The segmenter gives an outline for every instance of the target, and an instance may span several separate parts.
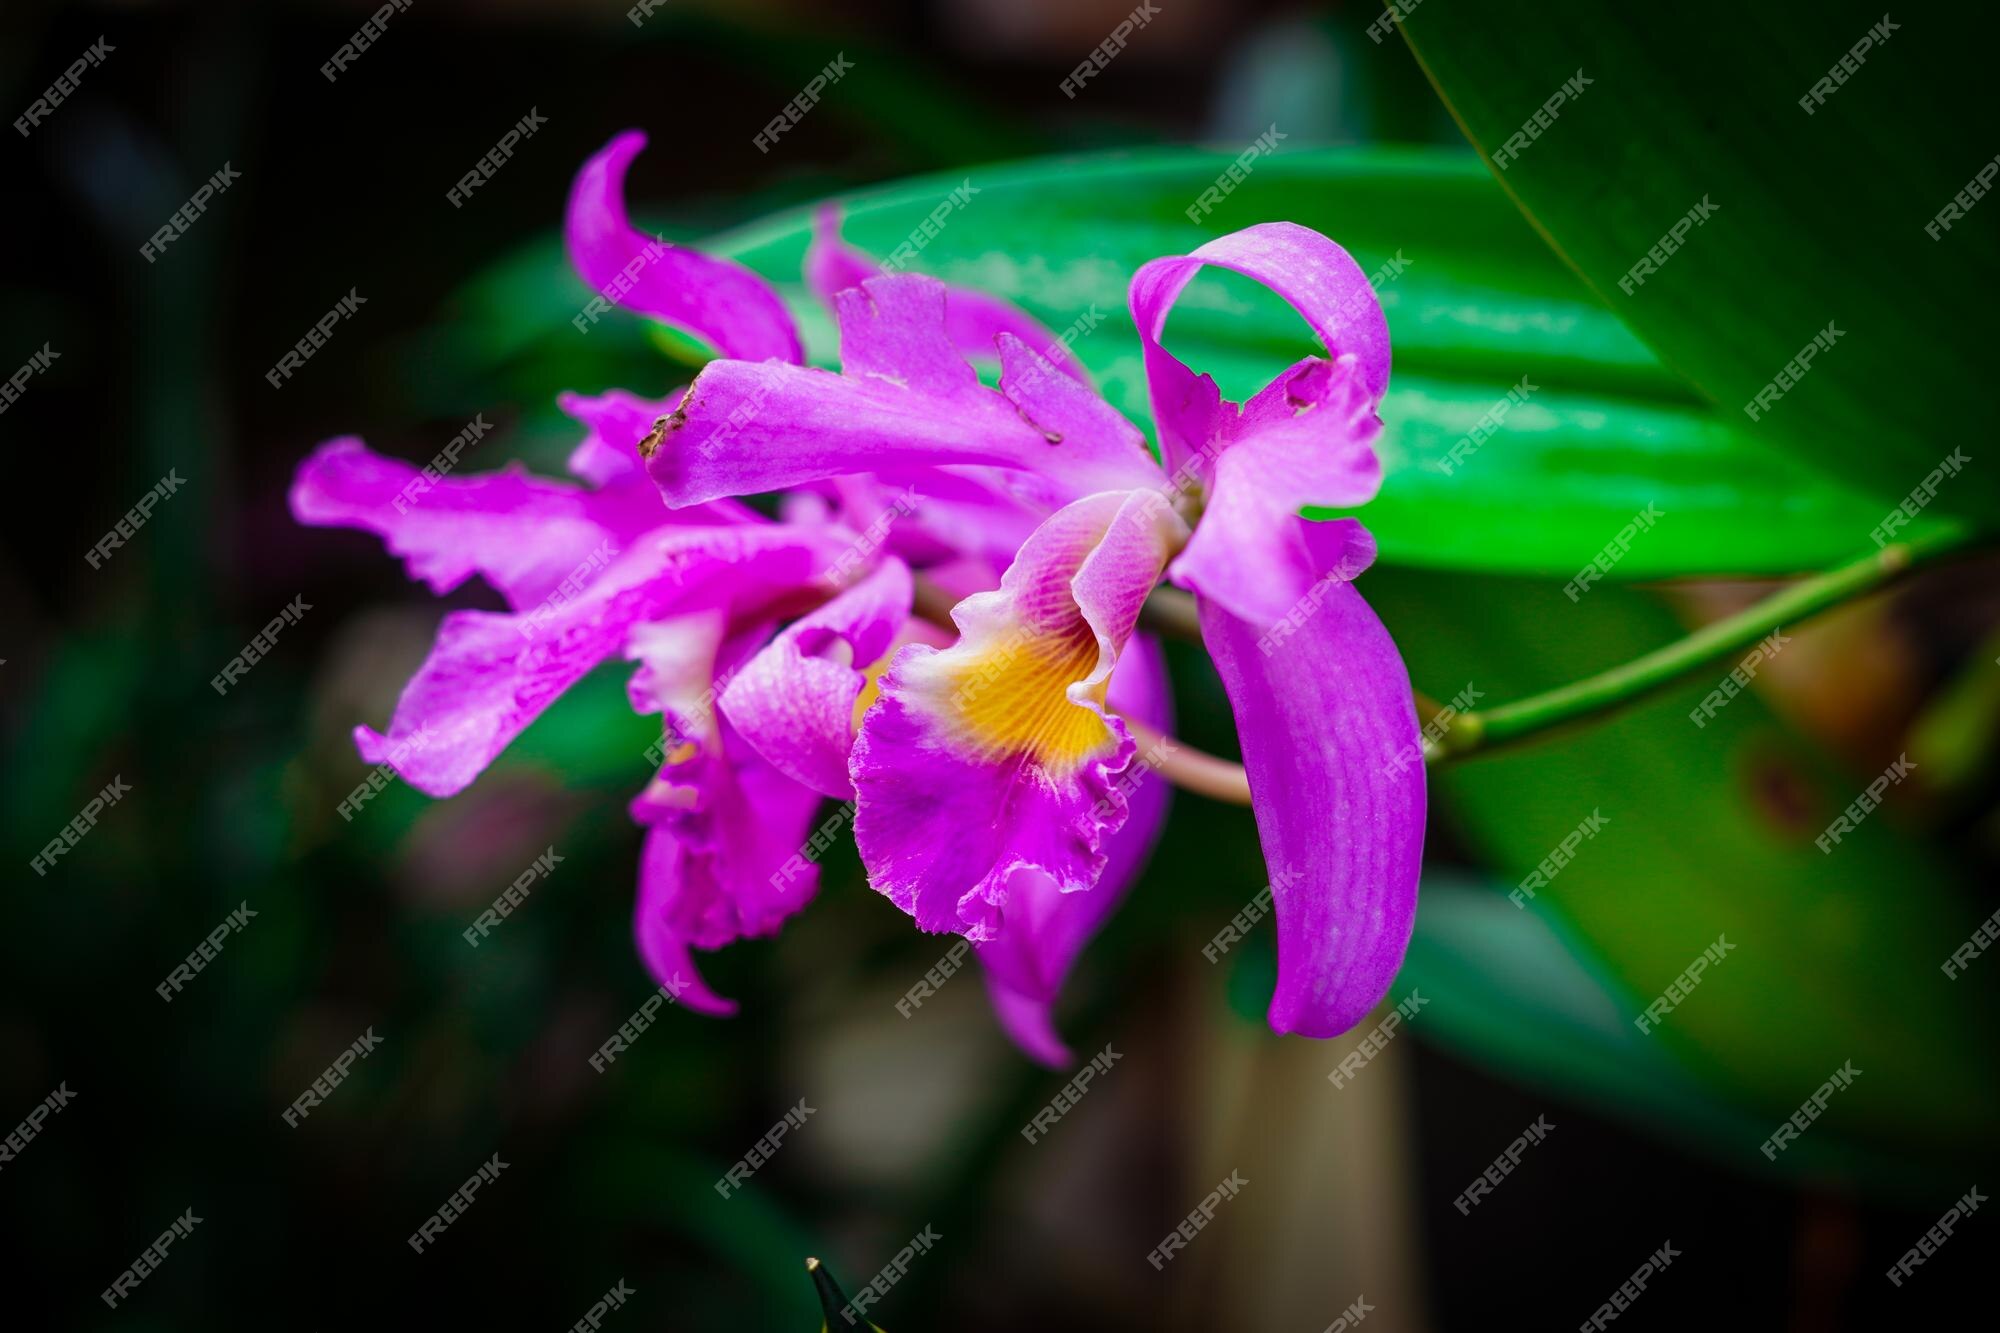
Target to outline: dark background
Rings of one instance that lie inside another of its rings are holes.
[[[10,4],[0,27],[0,84],[11,119],[101,33],[117,49],[32,136],[5,135],[4,370],[49,342],[63,358],[0,418],[7,909],[0,931],[0,1132],[63,1082],[77,1097],[0,1175],[11,1328],[330,1328],[441,1316],[462,1327],[566,1328],[620,1277],[639,1293],[612,1327],[806,1329],[818,1324],[800,1262],[818,1253],[855,1289],[927,1221],[945,1238],[874,1312],[888,1329],[1321,1328],[1365,1295],[1371,1329],[1573,1326],[1665,1240],[1686,1251],[1618,1327],[1915,1327],[1980,1295],[1991,1227],[1977,1227],[1894,1291],[1879,1276],[1944,1206],[1757,1177],[1410,1038],[1340,1093],[1322,1081],[1341,1050],[1265,1032],[1268,938],[1223,979],[1199,948],[1265,878],[1247,816],[1183,798],[1142,888],[1085,957],[1062,1016],[1080,1054],[1112,1041],[1127,1058],[1043,1146],[1015,1134],[1065,1079],[1030,1066],[999,1038],[970,969],[908,1022],[892,1004],[942,951],[864,888],[848,847],[834,852],[820,900],[776,941],[742,943],[703,965],[744,1012],[726,1023],[671,1012],[602,1078],[584,1058],[650,991],[627,936],[638,833],[623,816],[649,734],[601,672],[465,796],[436,806],[398,784],[350,826],[333,807],[363,774],[347,729],[383,719],[443,609],[362,535],[294,527],[283,494],[298,460],[334,433],[425,459],[477,411],[505,429],[496,448],[552,471],[573,437],[549,417],[558,388],[664,390],[673,378],[630,320],[606,325],[571,364],[524,364],[464,288],[492,266],[550,253],[573,171],[619,129],[648,130],[631,197],[674,235],[695,236],[848,187],[933,170],[1090,146],[1246,141],[1275,119],[1303,142],[1457,140],[1408,51],[1361,35],[1376,8],[1175,1],[1076,102],[1056,84],[1130,6],[1118,3],[666,4],[638,28],[617,4],[417,2],[333,85],[317,72],[371,5]],[[1233,1164],[1255,1183],[1163,1276],[1142,1257]],[[818,1112],[740,1197],[721,1201],[711,1183],[802,1095]],[[1470,1220],[1450,1200],[1538,1113],[1560,1128]],[[135,791],[44,879],[20,867],[114,773]],[[475,953],[457,932],[548,844],[565,864]],[[767,156],[749,140],[836,50],[857,69]],[[368,305],[280,392],[262,374],[350,286]],[[295,595],[314,609],[226,699],[207,678]],[[511,1165],[432,1249],[414,1256],[403,1239],[493,1152]],[[243,175],[156,265],[136,248],[225,159]],[[114,1314],[96,1296],[185,1208],[204,1221]],[[297,1130],[280,1111],[369,1025],[384,1044]],[[259,915],[170,1006],[152,987],[240,902]],[[443,194],[532,105],[550,122],[459,211]],[[80,556],[169,468],[187,483],[101,571]],[[1229,748],[1211,680],[1182,669],[1190,739]],[[1470,863],[1446,821],[1433,822],[1433,861]],[[1916,600],[1919,641],[1965,637]],[[446,604],[497,606],[477,585]]]

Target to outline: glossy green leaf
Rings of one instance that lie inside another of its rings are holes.
[[[1537,226],[1611,307],[1739,429],[1859,481],[1891,501],[1909,493],[1988,410],[1983,360],[2000,262],[2000,227],[1976,208],[1947,228],[1933,221],[1994,157],[1990,126],[1990,44],[1975,39],[1961,16],[1941,11],[1906,12],[1846,1],[1747,6],[1715,0],[1640,6],[1561,0],[1524,12],[1472,0],[1425,0],[1401,24],[1412,48],[1466,131]],[[1752,423],[1744,408],[1829,323],[1839,331],[1828,349]],[[2000,516],[2000,490],[1975,479],[1946,487],[1935,503],[1944,512]],[[1673,246],[1663,238],[1705,201],[1714,208]],[[1634,271],[1654,251],[1655,272]]]
[[[1614,576],[1797,571],[1852,557],[1889,505],[1772,446],[1744,422],[1705,408],[1557,261],[1475,159],[1462,153],[1400,150],[1305,151],[1266,159],[1198,226],[1184,212],[1235,154],[1180,151],[1042,160],[899,184],[842,200],[847,239],[877,255],[915,237],[922,270],[1017,301],[1058,331],[1090,322],[1073,346],[1113,403],[1141,423],[1149,418],[1136,336],[1124,302],[1129,276],[1141,263],[1257,221],[1288,218],[1336,237],[1378,281],[1394,337],[1396,372],[1383,410],[1386,485],[1365,513],[1387,563],[1573,575],[1648,503],[1667,516],[1617,566]],[[1241,397],[1314,345],[1302,321],[1267,292],[1231,277],[1198,279],[1177,308],[1167,338],[1177,354]],[[837,349],[831,321],[800,285],[810,217],[797,210],[709,242],[778,283],[804,327],[814,361],[833,365]],[[1525,382],[1524,400],[1448,475],[1439,463],[1488,411]],[[966,182],[978,191],[927,239],[921,229],[933,207]]]
[[[1441,820],[1461,833],[1507,885],[1517,885],[1594,812],[1606,821],[1538,891],[1531,905],[1591,945],[1634,1018],[1719,937],[1734,946],[1662,1020],[1651,1038],[1729,1102],[1758,1111],[1763,1130],[1725,1145],[1746,1168],[1766,1167],[1759,1143],[1847,1060],[1863,1072],[1814,1125],[1850,1142],[1886,1151],[1918,1141],[1934,1164],[1993,1154],[2000,1081],[1983,1053],[1995,1004],[1993,983],[1969,974],[1953,982],[1939,968],[1984,915],[1941,856],[1900,828],[1893,801],[1824,854],[1814,840],[1874,776],[1838,771],[1773,722],[1754,693],[1743,693],[1700,729],[1687,716],[1723,668],[1609,719],[1524,748],[1445,766],[1432,781]],[[1553,586],[1503,579],[1452,582],[1392,571],[1370,576],[1369,596],[1397,631],[1419,687],[1450,693],[1469,677],[1492,700],[1511,699],[1626,657],[1675,635],[1680,626],[1651,595],[1602,586],[1574,605]]]

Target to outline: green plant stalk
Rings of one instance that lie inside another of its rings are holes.
[[[1426,764],[1432,765],[1502,748],[1637,701],[1695,670],[1741,650],[1788,623],[1797,623],[1860,595],[1886,586],[1911,570],[1964,550],[1973,539],[1969,531],[1951,530],[1896,544],[1827,572],[1799,580],[1749,608],[1701,628],[1657,650],[1594,675],[1515,702],[1454,715],[1437,736],[1424,742]],[[1247,776],[1239,765],[1176,742],[1173,759],[1161,765],[1161,772],[1177,785],[1225,803],[1251,804]],[[1139,624],[1154,633],[1199,644],[1201,640],[1194,600],[1178,589],[1157,587],[1143,606]],[[1128,717],[1127,723],[1146,745],[1160,737]],[[1420,712],[1436,713],[1438,705],[1419,692],[1415,695]],[[919,614],[925,600],[920,587]]]
[[[1434,764],[1504,747],[1629,703],[1665,687],[1690,672],[1746,648],[1787,623],[1796,623],[1860,595],[1886,586],[1912,569],[1963,549],[1969,534],[1953,531],[1906,543],[1894,543],[1851,563],[1799,581],[1744,610],[1703,627],[1659,649],[1596,674],[1512,703],[1456,715],[1435,739],[1426,742],[1426,762]]]

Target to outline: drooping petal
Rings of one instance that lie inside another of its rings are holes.
[[[643,535],[621,555],[605,546],[601,571],[589,580],[566,580],[536,609],[515,616],[463,610],[445,617],[430,656],[403,691],[387,736],[360,726],[354,736],[365,761],[389,763],[407,782],[436,797],[462,790],[548,704],[598,663],[624,649],[634,626],[681,611],[757,604],[806,584],[843,546],[831,531],[771,525],[712,528],[660,528]]]
[[[488,579],[516,608],[533,606],[590,560],[591,554],[606,543],[619,548],[671,516],[655,496],[632,492],[601,493],[530,475],[515,464],[500,472],[465,476],[437,475],[371,451],[357,438],[341,437],[322,444],[300,467],[288,496],[293,515],[301,524],[360,528],[380,535],[391,553],[402,558],[411,576],[443,595],[476,573]]]
[[[1219,601],[1239,617],[1267,627],[1305,595],[1324,570],[1308,557],[1309,548],[1324,543],[1298,515],[1305,506],[1350,507],[1372,499],[1382,479],[1373,445],[1381,426],[1374,413],[1389,377],[1389,333],[1377,299],[1360,267],[1333,241],[1293,224],[1271,222],[1219,238],[1186,256],[1151,261],[1134,276],[1131,291],[1163,453],[1174,478],[1203,501],[1195,536],[1170,573],[1176,583]],[[1240,408],[1222,399],[1216,385],[1166,352],[1159,341],[1173,302],[1203,264],[1214,264],[1261,282],[1288,301],[1329,347],[1333,358],[1308,357],[1283,371]]]
[[[1149,391],[1160,432],[1163,459],[1170,471],[1181,467],[1205,447],[1220,397],[1212,380],[1189,369],[1159,343],[1174,301],[1205,263],[1236,272],[1269,287],[1297,310],[1334,357],[1354,355],[1360,383],[1371,400],[1380,400],[1389,379],[1390,345],[1387,321],[1365,273],[1340,245],[1313,231],[1289,222],[1262,223],[1212,240],[1188,254],[1151,260],[1134,274],[1129,295],[1132,314],[1140,332]]]
[[[642,952],[656,971],[689,965],[689,949],[714,950],[746,936],[768,935],[810,900],[817,888],[817,863],[793,852],[805,843],[820,796],[779,773],[753,751],[717,709],[717,691],[769,637],[771,621],[757,616],[732,626],[720,609],[635,627],[630,651],[643,662],[633,681],[634,707],[663,714],[659,774],[629,805],[633,819],[649,828],[635,928]],[[707,1012],[733,1012],[733,1004],[718,1000]]]
[[[1011,988],[988,969],[984,974],[990,1002],[1002,1031],[1029,1057],[1047,1068],[1056,1069],[1067,1067],[1073,1059],[1070,1049],[1055,1027],[1051,1002]]]
[[[1277,639],[1205,598],[1198,599],[1203,636],[1233,707],[1263,850],[1271,876],[1278,937],[1278,979],[1268,1018],[1274,1030],[1328,1038],[1355,1026],[1385,994],[1400,965],[1413,927],[1424,830],[1425,778],[1422,764],[1409,762],[1421,742],[1406,669],[1387,631],[1353,586],[1337,578],[1320,584],[1324,600],[1288,635]]]
[[[713,950],[745,937],[769,935],[810,901],[817,889],[818,865],[797,854],[810,833],[820,796],[779,773],[746,746],[724,719],[719,725],[720,748],[685,759],[671,754],[654,784],[630,803],[633,818],[655,830],[671,833],[683,851],[676,895],[662,904],[667,931],[695,947]]]
[[[883,677],[881,696],[865,715],[849,763],[857,794],[856,840],[871,883],[929,931],[958,931],[976,942],[993,938],[1003,917],[1010,881],[1021,871],[1041,870],[1064,892],[1089,889],[1104,870],[1103,839],[1125,823],[1128,806],[1116,780],[1136,748],[1123,722],[1105,712],[1105,689],[1146,596],[1185,528],[1157,492],[1137,491],[1089,496],[1055,513],[1031,536],[995,591],[966,598],[952,613],[961,638],[951,649],[905,648]]]
[[[693,962],[689,940],[676,932],[672,924],[677,907],[684,897],[686,850],[670,830],[656,828],[647,833],[643,846],[633,922],[635,941],[642,959],[658,983],[670,989],[687,1008],[716,1017],[728,1017],[737,1013],[737,1003],[717,995],[705,982]]]
[[[866,669],[885,654],[911,611],[912,585],[908,567],[891,558],[865,579],[818,610],[789,626],[731,678],[719,701],[724,714],[751,747],[783,774],[824,795],[845,799],[853,794],[847,764],[854,733],[856,704],[866,686]]]
[[[1141,872],[1164,825],[1171,789],[1141,754],[1120,778],[1129,812],[1125,824],[1105,839],[1106,868],[1094,889],[1065,893],[1042,871],[1024,871],[1015,875],[995,938],[975,946],[1001,1026],[1032,1057],[1053,1068],[1069,1064],[1071,1055],[1055,1030],[1051,1011],[1060,987],[1083,947],[1117,908]],[[1118,714],[1139,719],[1161,733],[1173,731],[1172,700],[1163,656],[1157,643],[1143,634],[1134,636],[1111,679],[1107,701]]]
[[[1008,301],[971,288],[946,283],[945,326],[952,344],[967,356],[995,357],[997,337],[1005,332],[1042,354],[1056,370],[1088,386],[1089,374],[1059,338],[1038,320]],[[840,207],[829,203],[814,212],[814,236],[805,262],[805,278],[813,293],[832,310],[839,293],[888,272],[864,252],[843,242],[840,236]]]
[[[779,296],[762,278],[738,264],[648,237],[631,227],[624,201],[624,179],[631,162],[647,143],[644,134],[632,130],[617,136],[581,168],[568,199],[566,237],[570,259],[585,283],[604,300],[659,319],[704,338],[724,356],[755,362],[770,358],[797,364],[804,359],[798,334]]]
[[[842,332],[842,374],[770,363],[717,360],[703,369],[648,459],[648,470],[671,506],[777,491],[858,472],[928,490],[942,468],[969,465],[1008,469],[1017,495],[1050,508],[1087,494],[1159,484],[1160,478],[1138,432],[1105,403],[1009,335],[1000,335],[1003,392],[984,387],[945,333],[943,284],[918,274],[876,278],[835,298]]]

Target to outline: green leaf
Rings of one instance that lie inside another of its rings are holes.
[[[1901,831],[1895,802],[1876,811],[1826,855],[1814,840],[1874,776],[1839,771],[1775,724],[1754,693],[1740,694],[1701,729],[1686,715],[1727,669],[1722,667],[1609,720],[1544,743],[1444,767],[1432,780],[1440,813],[1509,885],[1517,885],[1593,812],[1606,819],[1532,900],[1594,949],[1633,1018],[1721,936],[1733,946],[1651,1035],[1706,1086],[1761,1115],[1762,1133],[1728,1145],[1743,1166],[1765,1168],[1758,1144],[1847,1060],[1863,1073],[1808,1131],[1939,1165],[1994,1151],[2000,1091],[1991,1062],[1979,1058],[1995,1006],[1992,980],[1970,975],[1949,981],[1939,968],[1985,914],[1935,850]],[[1397,632],[1419,685],[1450,692],[1470,673],[1491,700],[1511,699],[1663,642],[1681,629],[1653,596],[1606,586],[1573,605],[1554,587],[1498,578],[1441,585],[1434,576],[1371,574],[1368,593]]]
[[[1927,12],[1875,34],[1882,7],[1843,0],[1747,7],[1718,0],[1640,7],[1557,0],[1532,14],[1470,0],[1426,0],[1401,25],[1413,49],[1475,146],[1504,165],[1504,185],[1550,242],[1629,324],[1737,428],[1864,484],[1886,504],[1906,496],[1988,410],[1982,361],[2000,272],[2000,230],[1976,213],[1933,236],[1926,227],[1993,157],[1988,115],[1990,50],[1951,15]],[[1841,336],[1753,425],[1743,409],[1830,322]],[[1937,495],[1940,512],[2000,515],[2000,489],[1960,482]],[[1662,237],[1704,200],[1715,207],[1669,255]],[[1660,246],[1657,272],[1632,274],[1653,246]]]
[[[1661,1042],[1638,1031],[1632,1019],[1647,1003],[1611,977],[1593,944],[1536,901],[1517,911],[1500,887],[1436,874],[1425,879],[1414,936],[1398,983],[1427,999],[1410,1031],[1476,1065],[1636,1123],[1660,1136],[1741,1168],[1743,1143],[1758,1143],[1773,1129],[1773,1117],[1704,1083]],[[1779,1158],[1776,1169],[1793,1175],[1856,1175],[1882,1191],[1941,1195],[1964,1187],[1955,1170],[1914,1176],[1908,1162],[1825,1129],[1802,1137]]]
[[[1100,321],[1073,344],[1110,400],[1134,419],[1150,425],[1136,335],[1124,301],[1129,276],[1141,264],[1253,222],[1288,218],[1338,239],[1379,282],[1394,339],[1396,370],[1383,410],[1386,486],[1364,513],[1387,563],[1572,576],[1649,502],[1666,515],[1615,568],[1614,577],[1800,571],[1851,556],[1889,507],[1802,457],[1778,450],[1745,422],[1706,408],[1555,259],[1476,160],[1464,153],[1373,149],[1286,153],[1264,159],[1200,226],[1184,211],[1234,160],[1234,154],[1182,150],[1046,159],[896,184],[842,200],[847,240],[880,256],[909,238],[923,241],[918,268],[1017,302],[1060,332],[1093,310]],[[1168,337],[1174,352],[1240,398],[1314,345],[1301,319],[1268,293],[1232,276],[1198,279],[1177,308]],[[800,284],[810,216],[801,209],[714,239],[705,247],[737,258],[779,285],[801,323],[814,361],[830,366],[838,352],[832,322]],[[1530,387],[1492,435],[1448,475],[1437,464],[1524,377]],[[927,240],[920,228],[936,204],[967,180],[978,191]]]

